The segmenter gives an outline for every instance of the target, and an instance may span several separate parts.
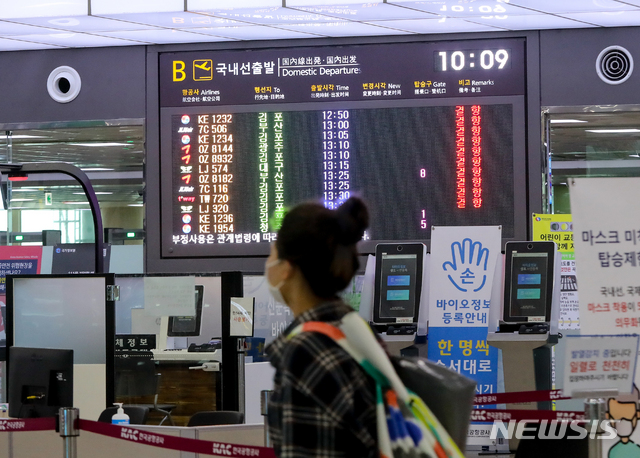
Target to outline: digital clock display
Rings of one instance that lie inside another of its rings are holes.
[[[434,52],[434,67],[437,72],[472,70],[502,70],[511,68],[511,49],[486,49],[484,50],[471,50],[437,51]]]

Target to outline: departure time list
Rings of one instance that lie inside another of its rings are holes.
[[[366,200],[372,218],[362,249],[369,252],[378,241],[416,241],[429,239],[431,226],[501,225],[504,239],[526,236],[527,193],[526,140],[519,132],[526,132],[526,37],[438,41],[420,40],[404,43],[378,43],[243,49],[210,49],[159,52],[158,61],[160,123],[161,242],[162,256],[172,257],[265,255],[265,245],[274,240],[287,209],[303,201],[315,201],[333,210],[354,194]],[[243,244],[242,248],[220,244]]]
[[[513,188],[513,106],[509,104],[474,104],[420,107],[323,109],[319,110],[172,114],[173,194],[172,210],[173,228],[171,242],[173,246],[199,246],[225,243],[250,244],[273,241],[287,209],[302,201],[316,201],[331,209],[336,208],[352,195],[361,196],[368,204],[371,214],[371,225],[365,236],[372,240],[422,240],[427,238],[432,225],[502,225],[506,237],[514,231],[513,193],[505,191]]]

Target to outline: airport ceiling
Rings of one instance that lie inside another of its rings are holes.
[[[332,37],[371,36],[632,26],[640,26],[640,0],[389,0],[378,2],[343,0],[23,0],[3,3],[0,13],[0,51],[209,42]],[[95,186],[101,205],[142,206],[144,190],[144,126],[139,123],[112,125],[106,122],[20,127],[0,137],[0,162],[62,161],[73,163],[86,171]],[[584,174],[584,162],[604,164],[608,161],[623,159],[629,173],[640,174],[640,129],[640,112],[619,110],[613,113],[551,114],[551,161],[561,168],[554,170],[559,180]],[[14,193],[10,208],[45,208],[45,192],[52,192],[54,209],[87,208],[80,188],[60,175],[33,177],[28,181],[13,183]]]
[[[0,12],[0,51],[184,43],[331,37],[401,35],[421,34],[633,26],[640,25],[640,0],[388,0],[376,2],[344,0],[59,0],[22,0],[3,2]]]

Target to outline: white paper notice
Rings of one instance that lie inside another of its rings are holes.
[[[180,277],[144,277],[144,308],[146,314],[156,316],[195,316],[196,309],[195,298],[195,276],[182,276]]]
[[[230,336],[243,337],[249,337],[253,336],[254,326],[253,320],[254,320],[255,297],[245,297],[239,298],[231,297],[231,306],[230,317],[231,321],[230,326]]]
[[[589,391],[605,389],[617,389],[620,394],[627,394],[631,392],[633,384],[638,346],[638,336],[567,336],[565,355],[566,362],[564,380],[562,388],[565,395],[570,395],[577,391]]]
[[[581,334],[627,334],[640,332],[640,198],[640,178],[576,178],[569,180],[573,223],[576,273],[580,290],[579,297]]]

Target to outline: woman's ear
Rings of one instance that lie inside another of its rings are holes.
[[[293,276],[295,272],[295,267],[290,261],[286,260],[282,260],[282,267],[281,267],[283,274],[283,278],[284,280],[288,280],[293,277]]]

